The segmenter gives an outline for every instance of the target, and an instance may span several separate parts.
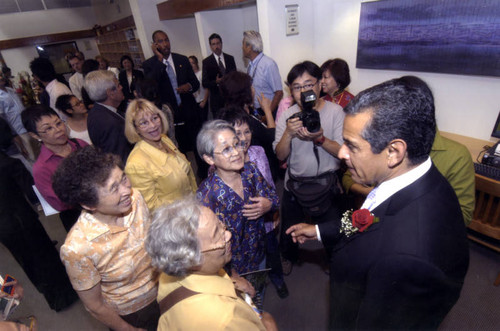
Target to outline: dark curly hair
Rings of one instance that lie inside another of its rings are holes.
[[[97,60],[91,59],[87,59],[89,60],[85,60],[82,65],[82,74],[84,78],[89,72],[91,72],[97,70],[99,70],[99,63]]]
[[[33,75],[36,75],[41,81],[45,82],[49,82],[56,78],[56,73],[55,69],[53,65],[49,59],[45,58],[37,57],[39,58],[36,58],[30,62],[30,70],[32,71]]]
[[[427,159],[431,150],[436,131],[435,110],[432,94],[426,83],[416,77],[406,76],[401,78],[390,80],[367,89],[358,94],[344,109],[347,116],[367,112],[372,112],[372,118],[365,126],[361,134],[362,138],[370,143],[372,152],[378,154],[384,150],[393,139],[401,139],[406,142],[409,162],[414,165],[419,164]]]
[[[69,111],[67,110],[72,108],[71,102],[71,98],[75,97],[76,98],[74,95],[64,94],[65,95],[60,95],[57,99],[55,105],[55,107],[69,117],[72,117],[72,113],[68,112]]]
[[[248,74],[241,72],[237,71],[233,71],[225,75],[224,75],[219,87],[222,95],[225,99],[226,106],[234,105],[242,108],[246,105],[253,105],[252,89],[251,91],[252,83],[252,78]]]
[[[250,126],[249,121],[250,121],[250,117],[242,108],[233,106],[229,106],[221,109],[219,111],[217,115],[217,119],[221,119],[231,123],[232,126],[246,124]]]
[[[55,172],[52,177],[52,186],[54,191],[61,201],[69,205],[85,205],[91,207],[95,207],[99,202],[98,187],[103,187],[109,178],[112,170],[118,167],[123,170],[123,166],[119,157],[113,154],[103,152],[93,146],[87,146],[74,152],[62,161]]]

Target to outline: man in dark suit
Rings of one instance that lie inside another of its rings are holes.
[[[332,222],[316,225],[300,224],[291,227],[286,231],[297,241],[301,243],[310,239],[319,239],[328,247],[334,246],[331,252],[331,329],[436,329],[459,298],[469,259],[465,228],[459,203],[453,189],[432,163],[429,156],[436,129],[434,105],[431,96],[423,88],[403,79],[394,79],[361,92],[345,109],[346,114],[343,131],[344,143],[339,152],[339,157],[345,160],[355,181],[361,184],[376,186],[363,205],[376,219],[367,222],[368,228],[363,228],[361,222],[351,221],[340,224]],[[347,237],[347,231],[355,231]]]
[[[120,157],[125,164],[132,147],[124,135],[124,129],[125,123],[124,118],[117,113],[117,108],[124,99],[122,88],[113,72],[106,70],[97,70],[87,74],[84,81],[84,87],[88,94],[91,100],[95,102],[94,107],[89,110],[87,121],[88,132],[93,145],[100,148],[105,152],[116,154]]]
[[[209,97],[210,109],[215,119],[217,113],[220,108],[224,107],[224,99],[219,90],[219,84],[224,74],[231,72],[236,70],[236,65],[233,56],[222,52],[222,40],[219,34],[213,33],[209,38],[210,47],[213,53],[202,61],[202,83],[203,87],[208,88],[210,92]]]
[[[144,62],[143,67],[146,77],[157,81],[159,88],[159,93],[162,103],[168,104],[173,111],[176,128],[175,130],[176,138],[179,143],[180,150],[184,153],[188,151],[194,151],[196,146],[195,142],[197,134],[201,126],[198,109],[198,105],[195,100],[193,93],[199,89],[200,84],[194,73],[187,57],[176,53],[171,53],[171,47],[168,35],[164,32],[159,30],[153,33],[152,38],[153,40],[152,49],[155,55]]]

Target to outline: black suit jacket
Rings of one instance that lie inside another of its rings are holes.
[[[322,240],[329,244],[335,242],[331,258],[332,327],[336,329],[436,329],[449,311],[458,300],[468,266],[469,255],[463,218],[457,198],[452,188],[433,165],[423,177],[396,193],[372,211],[375,216],[380,218],[380,222],[370,226],[365,232],[346,237],[338,235],[338,225],[328,224],[319,224]]]
[[[144,73],[143,75],[142,71],[133,69],[132,78],[132,80],[130,86],[129,86],[127,78],[126,71],[124,70],[120,71],[119,76],[119,82],[122,87],[122,90],[126,100],[130,100],[135,98],[134,97],[133,91],[135,90],[135,84],[140,80],[144,78]]]
[[[174,112],[174,120],[176,123],[183,122],[197,122],[198,112],[197,114],[198,106],[192,93],[199,89],[200,84],[194,73],[187,57],[175,53],[171,53],[175,68],[178,87],[188,82],[193,89],[189,92],[180,94],[181,102],[180,108],[177,104],[174,92],[167,73],[165,64],[161,62],[154,56],[145,61],[142,66],[146,77],[157,81],[159,88],[159,93],[162,103],[166,103],[171,106]]]
[[[219,68],[218,63],[213,54],[204,59],[202,63],[202,84],[204,87],[209,89],[210,93],[209,97],[210,99],[211,111],[215,112],[224,106],[224,100],[220,93],[218,84],[216,82],[217,75],[219,75]],[[225,64],[225,73],[228,73],[232,71],[236,71],[236,65],[233,56],[223,53],[224,60]]]
[[[116,154],[122,159],[124,166],[132,147],[132,146],[127,140],[124,134],[124,129],[125,123],[124,118],[98,103],[95,103],[93,108],[89,110],[87,120],[88,132],[93,145],[100,148],[105,152]]]

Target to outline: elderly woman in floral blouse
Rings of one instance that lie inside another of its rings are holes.
[[[199,155],[210,165],[214,165],[216,170],[200,184],[197,195],[202,204],[214,211],[232,233],[232,247],[233,257],[228,267],[236,288],[253,295],[255,288],[238,275],[261,269],[265,266],[265,239],[264,214],[278,209],[279,201],[275,190],[263,177],[254,163],[250,162],[245,163],[243,150],[246,146],[238,138],[232,125],[222,120],[206,122],[197,137],[197,147]],[[257,294],[255,302],[258,308],[262,310],[262,296],[263,288],[257,288]]]

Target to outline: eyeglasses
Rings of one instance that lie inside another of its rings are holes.
[[[137,123],[137,127],[141,128],[142,129],[149,127],[150,123],[157,124],[161,122],[161,117],[158,115],[155,115],[151,116],[150,120],[142,119]]]
[[[65,128],[65,124],[63,121],[59,120],[52,126],[53,125],[46,127],[47,128],[43,131],[36,131],[40,134],[52,134],[57,130],[61,130],[64,126]]]
[[[220,152],[212,152],[215,154],[222,154],[224,157],[229,158],[232,156],[235,150],[239,151],[243,151],[245,149],[246,143],[242,141],[238,141],[238,142],[233,145],[234,146],[229,146],[225,148]]]
[[[223,249],[225,249],[226,245],[227,245],[228,241],[226,241],[226,236],[227,226],[224,224],[222,224],[222,233],[221,238],[218,239],[217,242],[221,241],[225,241],[224,242],[223,244],[220,244],[212,248],[204,250],[203,250],[199,253],[204,253],[218,250]]]
[[[78,100],[78,102],[73,105],[71,105],[72,108],[77,107],[83,104],[83,101],[82,100]]]
[[[292,86],[292,90],[295,92],[300,92],[304,89],[305,90],[311,90],[318,82],[317,80],[315,83],[302,85],[296,85]]]

